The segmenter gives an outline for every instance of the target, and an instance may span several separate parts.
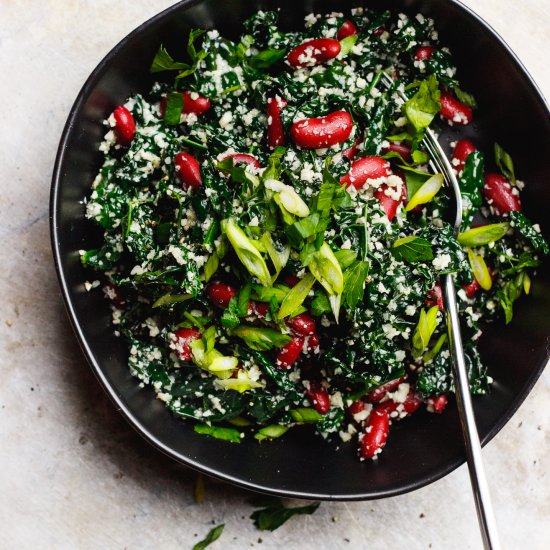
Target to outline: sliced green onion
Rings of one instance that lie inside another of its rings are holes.
[[[482,256],[476,254],[470,249],[468,249],[468,256],[469,262],[475,278],[481,287],[485,290],[490,290],[492,286],[492,278],[490,274],[486,264]]]
[[[241,433],[237,430],[233,428],[227,428],[209,425],[205,424],[198,424],[194,426],[194,431],[199,434],[208,436],[230,442],[236,443],[240,443],[241,439]]]
[[[289,427],[277,424],[273,425],[266,426],[260,429],[254,436],[259,442],[266,439],[274,439],[280,437],[288,431]]]
[[[344,280],[342,270],[338,261],[329,245],[325,241],[318,251],[314,252],[311,260],[308,266],[310,271],[319,282],[327,291],[329,295],[341,294],[344,287]]]
[[[216,354],[216,356],[210,360],[207,369],[211,372],[216,373],[224,371],[233,371],[238,365],[238,359],[233,356],[225,356]]]
[[[287,294],[281,304],[278,314],[279,319],[282,319],[294,313],[298,307],[300,307],[308,295],[311,288],[315,281],[315,277],[311,274],[306,274]]]
[[[286,265],[290,256],[290,248],[287,244],[281,251],[277,249],[269,232],[266,232],[262,237],[261,241],[265,248],[276,270],[272,280],[275,280],[281,271]]]
[[[437,356],[447,339],[447,334],[442,334],[439,338],[434,346],[428,351],[424,354],[423,358],[423,362],[426,364],[431,362]]]
[[[237,378],[233,378],[233,377],[215,381],[215,385],[222,389],[227,390],[231,390],[243,393],[252,389],[261,388],[264,386],[261,383],[250,379],[247,372],[243,369],[240,369],[237,374]]]
[[[289,343],[292,339],[292,337],[277,330],[265,327],[258,327],[246,325],[242,325],[233,330],[233,334],[242,339],[247,345],[251,349],[259,351],[266,351],[274,348],[280,348]]]
[[[300,423],[311,423],[316,422],[322,419],[322,415],[312,408],[300,408],[296,409],[292,409],[288,411],[293,420]]]
[[[470,247],[480,246],[497,241],[503,237],[508,231],[510,225],[507,221],[501,223],[491,224],[473,228],[459,234],[458,236],[458,240],[463,246]]]
[[[406,212],[413,210],[416,206],[430,202],[441,189],[443,182],[443,178],[442,174],[436,174],[427,179],[410,199],[405,208]]]
[[[340,41],[341,48],[340,53],[338,57],[340,59],[346,56],[350,53],[358,38],[357,34],[348,36]]]
[[[413,348],[412,353],[415,358],[420,357],[428,345],[431,337],[437,326],[438,322],[437,318],[438,312],[438,306],[432,306],[427,312],[423,308],[420,312],[420,317],[412,337]]]
[[[235,426],[240,427],[247,427],[253,425],[253,422],[243,417],[239,416],[233,418],[228,420],[229,423]]]
[[[218,269],[219,265],[219,260],[218,256],[216,252],[212,253],[204,266],[204,272],[205,282],[208,282]]]
[[[336,322],[338,325],[339,319],[339,314],[341,303],[342,294],[340,293],[341,294],[329,295],[329,302]]]
[[[264,183],[265,188],[275,193],[277,198],[276,202],[281,206],[289,213],[301,217],[305,217],[309,215],[310,211],[307,205],[296,191],[292,187],[274,179],[267,179]]]
[[[169,294],[165,294],[153,303],[152,308],[156,308],[186,301],[192,298],[192,295],[188,294],[175,295]]]
[[[527,296],[530,292],[531,284],[531,280],[528,274],[526,273],[524,273],[523,284],[524,291]]]
[[[243,231],[232,218],[222,221],[222,228],[225,232],[240,261],[251,275],[257,277],[260,281],[262,285],[268,287],[272,286],[271,276],[267,267],[266,263],[261,254]]]

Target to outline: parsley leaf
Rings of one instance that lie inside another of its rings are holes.
[[[166,50],[162,44],[154,57],[150,70],[152,73],[175,70],[180,71],[176,78],[177,81],[195,72],[198,66],[199,61],[205,58],[208,54],[208,52],[201,50],[197,52],[195,46],[195,40],[207,31],[200,29],[190,31],[188,41],[187,52],[191,60],[191,64],[182,62],[175,61]]]
[[[439,100],[440,96],[439,85],[435,76],[431,75],[427,79],[421,82],[418,91],[405,104],[405,115],[411,124],[417,132],[421,132],[429,126],[436,114],[440,111],[441,107]]]
[[[412,236],[401,238],[396,240],[393,245],[391,251],[395,258],[402,261],[407,261],[411,263],[415,263],[432,260],[434,256],[431,243],[424,238]]]
[[[459,101],[471,108],[476,109],[477,107],[477,103],[474,96],[469,93],[464,91],[457,87],[453,87],[453,91]]]
[[[495,142],[494,147],[494,151],[495,161],[497,165],[502,173],[511,183],[515,184],[516,180],[513,162],[511,157],[499,144]]]
[[[320,316],[325,313],[329,313],[331,310],[331,306],[327,295],[324,291],[319,289],[320,290],[315,291],[315,295],[310,305],[310,311],[313,316]]]
[[[254,525],[259,529],[273,531],[278,528],[295,515],[308,514],[312,514],[316,511],[320,504],[319,501],[306,506],[289,508],[284,507],[280,501],[278,504],[270,505],[269,507],[256,511],[251,514],[250,518],[254,520]]]
[[[240,323],[240,318],[246,317],[248,314],[248,308],[252,290],[252,283],[248,283],[242,287],[237,295],[231,298],[227,308],[226,307],[221,317],[221,324],[226,328],[232,329],[237,327]]]
[[[177,92],[172,92],[167,95],[166,100],[166,104],[164,116],[164,121],[169,125],[175,125],[179,124],[182,111],[183,107],[183,97],[181,93]]]
[[[150,70],[152,73],[164,71],[175,70],[180,70],[189,68],[188,64],[182,62],[178,62],[174,61],[162,44],[158,50],[152,63]]]
[[[362,261],[358,261],[344,272],[344,289],[342,295],[342,301],[351,308],[355,307],[359,301],[363,299],[366,280],[369,272],[369,263]]]
[[[232,297],[227,307],[224,311],[221,317],[221,323],[223,327],[231,329],[236,328],[240,324],[238,303],[236,297]]]
[[[497,292],[497,296],[499,300],[499,303],[503,310],[505,317],[506,324],[510,323],[513,317],[513,305],[516,299],[519,298],[522,292],[525,274],[524,272],[520,272],[514,279],[506,283],[503,289]]]
[[[420,188],[431,176],[431,174],[426,172],[409,167],[405,165],[398,165],[404,171],[405,175],[405,179],[408,197],[413,197]]]
[[[280,60],[284,58],[287,50],[283,49],[268,48],[259,52],[255,55],[250,58],[248,62],[250,66],[256,69],[265,69],[269,68]]]
[[[221,524],[211,529],[205,538],[193,546],[193,550],[204,550],[208,546],[215,541],[220,537],[222,533],[224,528],[224,524]]]
[[[343,270],[351,266],[357,258],[357,252],[353,250],[349,249],[341,249],[334,252],[334,254],[340,265]]]

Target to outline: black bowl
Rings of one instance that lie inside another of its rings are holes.
[[[181,462],[206,473],[247,488],[288,497],[343,500],[379,498],[410,491],[443,477],[465,461],[462,438],[455,408],[451,405],[443,416],[420,413],[394,426],[388,445],[378,462],[359,463],[352,445],[333,446],[305,429],[292,430],[283,439],[261,445],[249,440],[236,445],[195,435],[191,425],[173,417],[148,389],[141,389],[126,367],[127,349],[124,341],[113,336],[109,307],[100,292],[86,292],[82,282],[95,276],[81,267],[78,251],[100,244],[101,234],[93,224],[85,220],[81,199],[89,193],[90,185],[103,159],[97,148],[105,131],[101,121],[131,93],[147,93],[154,81],[148,69],[160,42],[171,51],[183,53],[184,38],[191,28],[217,28],[228,37],[237,37],[242,30],[242,21],[258,9],[282,8],[280,18],[284,27],[299,29],[306,13],[349,10],[353,2],[301,0],[288,9],[283,1],[239,0],[181,2],[148,21],[120,42],[92,73],[76,99],[63,132],[54,171],[51,198],[51,226],[54,257],[68,313],[85,354],[102,385],[132,426],[157,448]],[[513,155],[517,172],[528,184],[522,196],[525,213],[534,220],[545,220],[550,199],[550,119],[547,105],[533,81],[507,46],[482,20],[458,2],[446,0],[405,0],[392,2],[390,6],[413,15],[418,11],[435,18],[442,42],[452,49],[464,88],[474,93],[480,106],[475,124],[465,132],[488,152],[495,140]],[[502,428],[525,398],[547,362],[547,340],[550,333],[550,279],[547,261],[528,299],[521,300],[512,323],[505,328],[502,322],[490,327],[481,342],[482,356],[496,382],[489,396],[474,400],[480,436],[485,444]],[[384,10],[388,2],[370,2],[368,6]],[[445,140],[457,139],[451,129]]]

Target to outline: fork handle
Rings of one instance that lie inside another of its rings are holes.
[[[453,363],[456,399],[458,411],[465,443],[465,448],[468,467],[484,548],[488,550],[500,550],[499,538],[481,453],[481,446],[473,409],[467,369],[465,362],[458,312],[455,285],[451,274],[443,276],[443,284],[446,301],[447,326]]]

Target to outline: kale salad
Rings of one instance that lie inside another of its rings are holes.
[[[278,28],[276,12],[259,12],[245,22],[240,41],[227,40],[215,30],[192,30],[181,62],[161,46],[150,69],[163,74],[147,96],[133,95],[105,121],[108,131],[100,148],[106,158],[86,200],[87,216],[105,231],[102,247],[81,252],[82,264],[104,275],[104,290],[111,302],[114,330],[129,343],[129,368],[176,416],[193,421],[195,432],[238,444],[244,437],[270,441],[306,423],[322,436],[337,442],[355,440],[361,459],[376,458],[385,444],[391,424],[424,407],[430,412],[441,413],[453,388],[440,276],[452,272],[456,281],[472,393],[486,394],[492,381],[476,350],[480,322],[512,320],[514,301],[530,291],[531,275],[549,249],[538,228],[521,211],[522,181],[516,178],[512,159],[500,145],[484,153],[465,138],[452,143],[450,153],[464,197],[463,226],[457,239],[453,237],[451,195],[440,174],[431,173],[422,141],[425,130],[446,125],[465,126],[475,118],[476,98],[461,88],[449,50],[440,44],[432,19],[355,9],[349,14],[308,15],[303,30],[288,33]],[[391,75],[391,85],[383,85],[382,74]]]

